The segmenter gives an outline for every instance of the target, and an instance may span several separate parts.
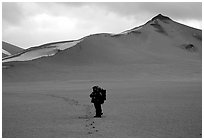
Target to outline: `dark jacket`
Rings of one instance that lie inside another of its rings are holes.
[[[100,92],[96,91],[93,91],[90,95],[91,99],[92,98],[91,102],[94,103],[100,103],[100,104],[104,103],[104,101]]]

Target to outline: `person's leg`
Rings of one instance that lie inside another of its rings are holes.
[[[96,115],[100,117],[101,117],[101,104],[99,102],[97,105],[97,110]]]
[[[100,115],[101,117],[102,113],[102,108],[100,103],[98,107],[99,112],[98,112]]]
[[[98,104],[94,103],[95,111],[96,116],[95,114],[96,117],[97,115],[97,105]]]
[[[95,103],[96,113],[97,118],[98,117],[101,117],[101,104],[97,103]]]

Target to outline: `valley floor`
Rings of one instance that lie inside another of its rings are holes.
[[[71,137],[100,137],[104,138],[133,137],[141,138],[148,137],[170,137],[174,138],[181,137],[202,137],[202,88],[201,81],[169,81],[127,80],[89,81],[81,81],[52,81],[30,82],[3,82],[2,109],[2,134],[4,138],[37,137],[64,137],[62,138]],[[93,118],[95,109],[90,102],[89,94],[91,93],[91,88],[93,85],[97,85],[101,86],[107,90],[107,100],[103,106],[104,117],[100,118]]]

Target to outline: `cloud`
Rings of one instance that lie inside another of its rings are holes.
[[[3,2],[2,5],[2,15],[3,21],[8,23],[11,24],[15,25],[21,22],[21,21],[24,17],[23,13],[20,8],[18,4],[19,3],[7,3]]]
[[[144,9],[150,13],[154,14],[158,13],[162,13],[168,15],[168,16],[172,16],[174,18],[181,19],[179,18],[186,19],[194,19],[201,20],[202,14],[202,3],[200,2],[193,3],[191,2],[181,2],[171,3],[173,2],[165,3],[167,2],[163,3],[156,2],[154,3],[141,3],[140,8],[141,10]]]
[[[147,13],[151,15],[151,16],[155,16],[155,14],[163,13],[164,14],[178,18],[186,18],[184,19],[191,18],[195,18],[200,20],[202,16],[202,3],[200,2],[107,2],[99,2],[101,3],[95,2],[97,3],[91,2],[81,2],[83,3],[78,2],[76,3],[56,3],[58,4],[70,7],[77,7],[90,6],[90,8],[94,6],[98,7],[99,8],[106,8],[106,10],[125,16],[135,16]]]
[[[81,2],[76,2],[78,3],[56,3],[65,7],[72,8],[72,7],[80,9],[82,9],[85,7],[89,7],[86,9],[98,9],[95,11],[102,9],[108,13],[116,14],[117,15],[121,17],[127,18],[134,18],[134,19],[138,24],[136,25],[143,24],[150,19],[156,15],[160,13],[164,15],[168,16],[174,20],[179,21],[183,23],[190,23],[190,22],[182,22],[185,21],[189,21],[195,21],[195,25],[191,22],[191,24],[190,25],[197,28],[200,28],[202,23],[202,3],[200,2],[107,2],[102,2],[98,3],[90,2],[85,3],[85,2],[79,3]],[[94,11],[95,14],[86,14],[90,16],[88,17],[98,16]],[[77,16],[83,15],[85,19],[86,18],[88,19],[89,18],[85,16],[87,15],[82,13],[78,13],[80,14]],[[80,11],[83,12],[83,10]]]

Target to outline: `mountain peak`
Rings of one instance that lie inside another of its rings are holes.
[[[161,14],[158,14],[158,15],[154,17],[151,19],[152,21],[157,19],[162,20],[172,20],[170,18]]]

